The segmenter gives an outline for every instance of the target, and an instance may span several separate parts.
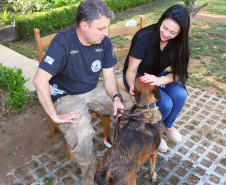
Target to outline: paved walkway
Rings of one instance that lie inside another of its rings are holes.
[[[159,152],[157,159],[156,171],[158,175],[158,182],[151,182],[148,175],[148,161],[140,169],[137,174],[138,185],[148,185],[152,184],[169,185],[175,184],[176,185],[191,185],[195,184],[202,185],[226,185],[226,180],[225,176],[226,170],[226,152],[225,148],[226,124],[226,101],[213,95],[209,95],[197,89],[188,88],[189,95],[187,101],[181,113],[177,119],[175,125],[183,136],[183,143],[176,145],[171,142],[164,136],[168,143],[169,147],[169,151],[164,154]],[[28,161],[22,166],[14,166],[7,174],[7,181],[0,180],[0,185],[9,184],[78,184],[81,178],[80,173],[80,169],[76,162],[72,163],[67,159],[64,138],[58,137],[58,139],[38,154],[31,153],[32,159]],[[15,57],[14,52],[0,45],[0,61],[5,61],[6,65],[10,66],[9,62],[13,61],[16,66],[21,67],[25,75],[32,77],[37,66],[37,62],[26,58],[18,54]],[[105,151],[107,150],[103,144],[103,129],[101,121],[96,118],[92,118],[92,124],[96,132],[94,140],[95,151],[98,157],[102,156]],[[44,125],[47,125],[47,120],[43,119],[39,121]],[[46,126],[46,132],[48,132],[48,127]],[[111,124],[114,123],[113,117]],[[32,74],[26,74],[27,71]],[[60,135],[59,131],[56,137]],[[22,64],[19,62],[25,62]]]

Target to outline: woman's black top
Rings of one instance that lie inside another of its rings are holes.
[[[142,29],[135,34],[132,40],[132,42],[129,53],[126,58],[123,70],[123,74],[125,75],[128,67],[129,56],[131,56],[137,59],[141,59],[142,60],[138,68],[137,74],[144,75],[144,73],[152,74],[157,75],[165,69],[170,66],[173,58],[173,41],[172,43],[171,39],[165,47],[163,51],[160,51],[160,62],[158,65],[158,69],[157,71],[155,67],[154,69],[154,59],[156,46],[155,41],[157,37],[157,35],[156,31],[151,31],[150,26],[149,26]]]

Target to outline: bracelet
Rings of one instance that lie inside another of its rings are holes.
[[[163,84],[159,87],[165,88],[166,82],[165,76],[160,77],[163,78]]]
[[[121,95],[122,94],[115,94],[112,99],[114,103],[114,98],[117,97],[119,97],[122,102],[123,100],[123,99]]]

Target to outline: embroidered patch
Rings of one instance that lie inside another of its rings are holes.
[[[51,65],[53,64],[54,60],[54,59],[47,55],[44,60],[46,62]]]
[[[91,65],[91,70],[94,72],[98,72],[101,68],[101,61],[99,60],[95,60]]]
[[[96,51],[95,52],[99,53],[104,51],[102,50],[104,49],[99,48],[94,50]]]
[[[80,52],[77,50],[73,50],[69,53],[72,55],[78,54]]]

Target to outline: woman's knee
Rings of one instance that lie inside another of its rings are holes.
[[[177,88],[174,93],[173,96],[174,96],[173,100],[174,98],[179,104],[179,102],[183,102],[183,104],[186,100],[188,95],[186,89],[185,89],[182,87],[178,88]]]
[[[157,105],[160,109],[161,114],[162,112],[163,118],[163,119],[169,115],[173,107],[173,103],[171,98],[167,96],[162,96],[161,100],[157,102]]]

